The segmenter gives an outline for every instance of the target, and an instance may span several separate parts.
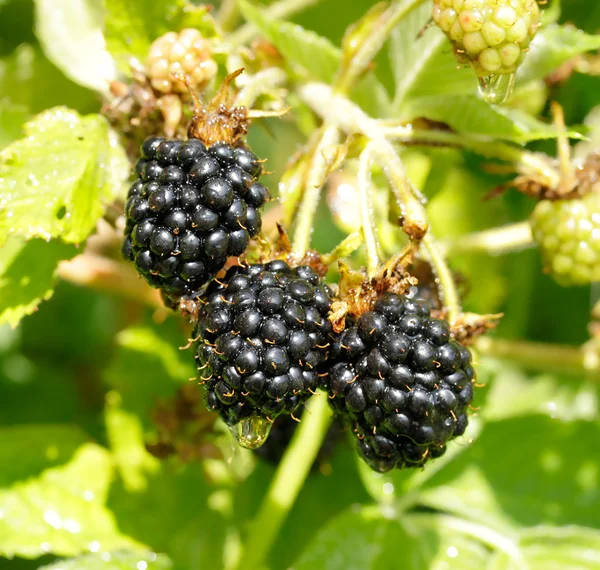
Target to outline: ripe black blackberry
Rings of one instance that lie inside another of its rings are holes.
[[[236,74],[232,74],[225,82],[219,93],[206,108],[197,103],[196,114],[191,124],[188,141],[170,140],[156,137],[146,140],[141,147],[141,156],[135,167],[137,178],[130,188],[127,201],[125,238],[122,249],[124,256],[135,263],[140,274],[153,286],[159,288],[172,303],[182,296],[194,294],[224,266],[228,257],[241,255],[246,249],[251,238],[259,233],[261,226],[260,209],[268,199],[268,189],[257,181],[262,171],[261,163],[252,152],[240,145],[240,138],[248,129],[247,109],[239,107],[230,108],[223,101],[227,96],[227,85]]]
[[[196,356],[199,371],[207,386],[207,403],[209,408],[219,413],[228,425],[234,425],[245,419],[256,417],[271,420],[282,414],[293,414],[320,384],[320,374],[326,362],[333,329],[327,318],[331,303],[331,292],[314,270],[306,266],[292,268],[283,261],[277,260],[270,263],[232,267],[221,282],[216,280],[209,285],[206,295],[206,304],[201,310],[194,336],[198,338]]]
[[[337,363],[331,368],[329,382],[330,401],[335,411],[348,422],[358,438],[358,450],[371,469],[383,472],[396,468],[422,466],[428,459],[440,456],[445,452],[447,441],[464,433],[468,423],[467,409],[473,398],[474,371],[470,363],[471,357],[469,350],[451,339],[449,325],[443,320],[431,318],[429,308],[423,300],[387,293],[376,302],[372,311],[366,312],[342,332],[334,344],[333,350]]]

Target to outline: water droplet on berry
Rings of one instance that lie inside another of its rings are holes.
[[[515,81],[515,74],[510,74],[498,75],[494,74],[484,77],[479,77],[479,91],[480,95],[487,103],[494,104],[501,104],[505,102],[511,97]]]
[[[236,424],[230,427],[231,432],[238,443],[243,447],[250,449],[256,449],[260,447],[264,444],[268,437],[271,429],[272,423],[266,419],[258,417],[252,417],[243,420]]]

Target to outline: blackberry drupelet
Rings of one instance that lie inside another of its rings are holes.
[[[387,293],[374,304],[373,310],[365,313],[342,332],[331,350],[337,363],[331,367],[329,382],[330,401],[334,409],[351,427],[357,436],[359,452],[372,469],[383,472],[396,468],[421,466],[429,459],[443,455],[448,440],[463,434],[467,426],[467,409],[473,398],[474,371],[470,363],[471,357],[469,350],[451,338],[449,324],[443,320],[430,318],[430,309],[423,300]]]
[[[126,230],[122,250],[125,257],[134,262],[139,272],[152,286],[162,289],[167,297],[176,298],[194,293],[222,268],[229,256],[239,256],[245,251],[251,238],[259,233],[261,226],[260,208],[268,198],[268,189],[257,181],[261,171],[261,165],[256,156],[244,147],[236,147],[224,142],[213,143],[207,148],[200,140],[192,139],[185,141],[150,138],[143,143],[140,157],[135,168],[138,177],[129,190],[126,208]]]
[[[253,417],[271,420],[282,414],[293,414],[320,385],[320,375],[327,360],[333,330],[327,318],[331,303],[331,292],[314,270],[306,266],[291,268],[285,261],[275,260],[270,263],[232,267],[221,281],[212,281],[206,293],[206,305],[202,308],[194,336],[197,340],[196,358],[201,377],[207,382],[207,407],[220,413],[225,422],[231,426]]]

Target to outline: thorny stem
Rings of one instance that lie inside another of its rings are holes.
[[[334,159],[331,155],[331,150],[338,141],[340,131],[333,125],[324,125],[315,140],[315,146],[313,150],[305,186],[305,190],[299,210],[299,215],[293,239],[293,252],[301,258],[309,247],[313,226],[314,219],[321,196],[321,190],[327,177],[331,165]]]
[[[534,246],[533,238],[529,221],[524,221],[461,236],[442,241],[439,245],[444,255],[448,257],[464,253],[485,253],[489,255],[500,255],[517,251]]]
[[[325,437],[331,421],[331,417],[326,394],[322,392],[310,400],[307,410],[300,425],[297,430],[280,463],[259,509],[258,513],[251,526],[244,553],[240,558],[243,562],[243,570],[255,570],[263,567],[271,546],[278,536],[279,532],[301,489]]]
[[[455,283],[452,274],[430,232],[428,232],[424,237],[422,241],[426,254],[434,271],[439,287],[442,300],[447,312],[448,321],[451,325],[455,323],[460,315],[461,309]]]
[[[264,15],[270,18],[285,19],[293,15],[314,4],[318,3],[319,0],[282,0],[272,5],[264,10]],[[259,32],[253,24],[245,24],[229,36],[229,42],[235,46],[244,44],[253,38]]]
[[[519,365],[533,370],[561,372],[572,374],[586,374],[597,379],[600,378],[600,357],[592,344],[588,344],[578,347],[539,343],[520,340],[516,341],[483,336],[477,341],[476,348],[485,356],[509,360]]]
[[[379,255],[380,247],[377,236],[377,231],[375,225],[374,214],[372,200],[371,171],[372,149],[370,144],[362,151],[359,161],[358,177],[359,197],[359,206],[361,221],[362,231],[367,252],[367,269],[368,277],[371,278],[376,274],[380,261]]]
[[[390,142],[384,136],[377,121],[371,118],[355,104],[343,96],[335,94],[330,86],[319,83],[309,83],[299,87],[299,93],[302,99],[318,114],[350,135],[359,133],[368,138],[373,147],[374,154],[390,181],[393,190],[400,205],[404,218],[403,228],[409,236],[420,239],[429,228],[421,194],[415,189],[407,178],[401,161]]]
[[[392,126],[381,123],[380,132],[389,139],[409,144],[425,146],[429,145],[462,148],[472,151],[488,158],[495,158],[514,163],[519,170],[528,173],[533,173],[547,180],[550,185],[556,186],[560,177],[559,174],[545,155],[532,152],[513,145],[492,140],[486,137],[446,131],[422,129],[414,129],[411,125],[399,126]]]

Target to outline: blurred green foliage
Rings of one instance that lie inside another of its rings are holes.
[[[0,438],[0,569],[235,569],[250,525],[275,471],[236,448],[221,426],[209,438],[219,457],[186,463],[173,458],[159,461],[145,450],[144,437],[155,437],[154,413],[158,402],[170,398],[194,373],[191,353],[179,349],[191,331],[174,316],[114,294],[58,281],[56,264],[77,254],[114,197],[122,196],[126,175],[122,148],[110,144],[109,126],[99,113],[110,77],[94,77],[94,62],[114,61],[123,74],[129,54],[140,56],[159,33],[186,25],[200,26],[208,35],[216,32],[203,8],[183,12],[184,0],[109,2],[77,0],[69,17],[106,33],[107,44],[90,40],[69,66],[77,36],[61,33],[58,14],[67,4],[25,0],[0,0],[0,149],[5,148],[1,169],[0,243]],[[377,475],[358,464],[349,441],[340,443],[326,470],[309,476],[269,555],[268,568],[336,570],[434,569],[555,570],[600,568],[600,475],[598,378],[560,375],[540,362],[541,375],[510,363],[480,356],[478,374],[483,384],[468,435],[452,444],[449,454],[421,471]],[[484,134],[519,143],[534,141],[531,148],[555,153],[547,103],[550,97],[563,105],[569,125],[580,125],[599,102],[599,77],[579,73],[547,89],[539,80],[575,55],[600,48],[600,7],[585,0],[564,1],[559,23],[549,25],[544,65],[533,63],[520,75],[515,100],[533,93],[542,103],[531,115],[528,108],[495,109],[476,98],[472,77],[457,69],[449,47],[431,30],[425,32],[425,46],[440,42],[431,59],[423,59],[422,44],[416,44],[428,7],[397,32],[379,55],[369,80],[354,93],[367,112],[386,118],[407,119],[423,116],[445,122],[462,132]],[[496,334],[503,338],[579,345],[588,339],[589,312],[599,293],[592,287],[562,289],[544,274],[536,251],[524,251],[501,257],[463,254],[451,262],[461,276],[466,310],[506,313]],[[434,148],[414,150],[414,178],[422,180],[432,227],[437,237],[451,237],[525,219],[535,203],[513,191],[485,203],[481,198],[508,178],[487,168],[489,161],[469,152]],[[302,28],[281,27],[257,2],[241,2],[240,7],[282,51],[296,80],[327,79],[334,72],[344,31],[372,7],[372,1],[322,0],[288,19]],[[269,185],[274,191],[288,160],[306,139],[293,117],[253,128],[247,141],[257,154],[269,159]],[[322,201],[314,225],[313,246],[324,253],[333,249],[344,236]],[[68,129],[41,112],[60,105],[71,109]],[[28,198],[12,218],[5,217],[15,191]],[[86,129],[86,145],[78,144],[72,125]],[[40,176],[41,187],[27,185],[31,175]],[[95,167],[113,161],[109,174]],[[403,96],[394,101],[394,90],[402,84]],[[36,235],[50,240],[24,241]]]

